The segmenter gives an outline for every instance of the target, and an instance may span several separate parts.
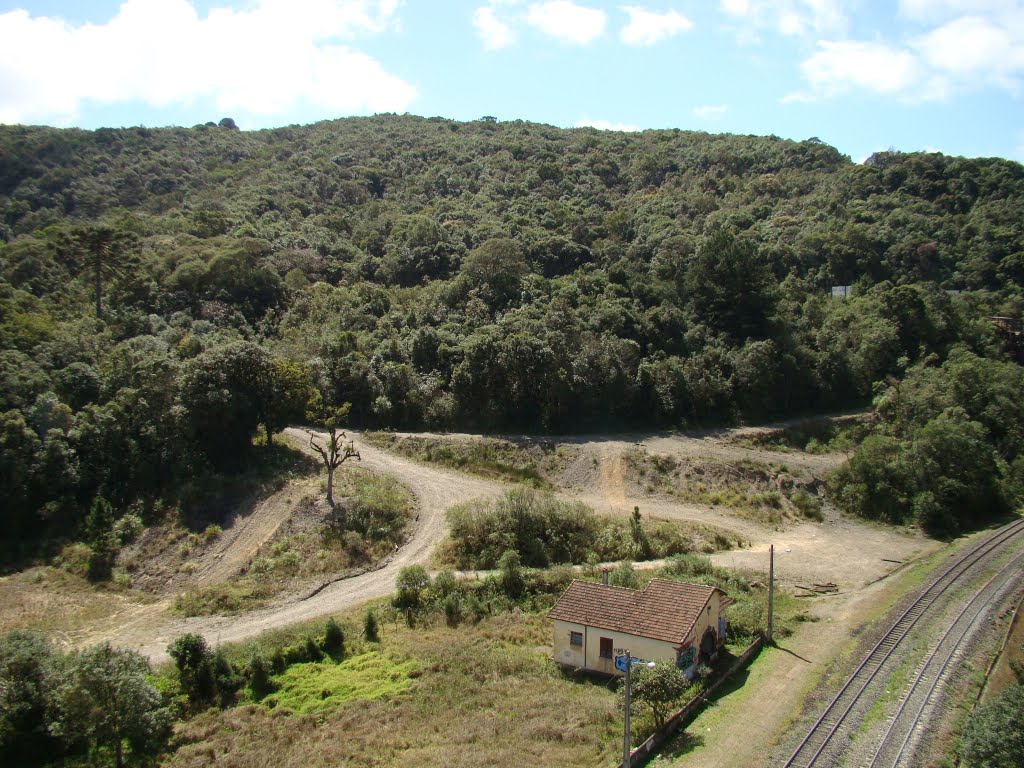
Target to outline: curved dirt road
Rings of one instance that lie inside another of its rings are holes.
[[[165,658],[167,645],[180,634],[188,632],[203,634],[211,643],[241,641],[273,628],[313,619],[349,608],[365,601],[392,593],[399,570],[408,565],[427,562],[434,548],[446,532],[444,512],[449,506],[472,499],[496,496],[504,489],[502,485],[467,475],[422,465],[402,457],[384,453],[365,443],[360,443],[361,465],[369,469],[392,474],[408,487],[415,497],[418,515],[415,531],[410,541],[378,569],[331,584],[313,597],[285,605],[277,605],[236,616],[218,616],[183,618],[172,617],[165,614],[171,600],[143,607],[117,618],[117,626],[89,635],[88,643],[107,642],[133,648],[151,659],[159,661]],[[304,446],[308,443],[308,431],[288,428],[286,434]]]

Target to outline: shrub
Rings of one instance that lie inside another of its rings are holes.
[[[501,570],[501,585],[505,594],[514,599],[522,595],[525,589],[525,581],[518,552],[514,550],[509,550],[502,555],[498,562],[498,566]]]
[[[233,705],[238,691],[244,683],[244,678],[238,672],[222,651],[218,649],[213,655],[212,664],[216,700],[219,706],[223,708]]]
[[[305,657],[304,661],[314,662],[321,661],[324,655],[319,645],[313,637],[306,637],[304,643]]]
[[[487,612],[486,608],[475,592],[471,592],[466,599],[464,606],[466,615],[470,617],[474,623],[478,622],[486,616]]]
[[[461,601],[458,595],[453,593],[448,595],[444,600],[442,605],[447,625],[450,627],[458,626],[462,618],[462,610]]]
[[[429,588],[431,584],[430,576],[422,565],[405,566],[400,570],[396,582],[397,593],[393,604],[399,608],[416,610],[420,605],[423,591]]]
[[[799,489],[791,495],[790,501],[804,517],[821,522],[824,518],[822,511],[822,502],[803,489]]]
[[[167,648],[167,652],[175,662],[181,686],[193,706],[200,707],[212,703],[216,692],[216,681],[212,655],[205,639],[202,635],[189,633],[179,636]]]
[[[273,561],[268,558],[256,558],[251,564],[249,568],[249,574],[254,578],[258,580],[267,576],[272,572],[274,565]]]
[[[471,502],[453,507],[447,513],[450,532],[450,557],[459,567],[489,569],[497,567],[499,558],[507,551],[517,552],[523,565],[531,567],[547,567],[554,564],[583,564],[595,557],[597,561],[642,560],[686,551],[691,547],[678,526],[663,522],[653,526],[644,522],[638,510],[627,520],[597,515],[594,510],[579,502],[564,501],[549,493],[542,493],[526,488],[516,488],[496,500],[485,502]]]
[[[88,580],[95,583],[108,581],[112,578],[113,566],[116,555],[116,549],[111,536],[92,545],[92,550],[88,558],[86,575]]]
[[[685,675],[671,663],[657,663],[653,668],[637,664],[631,671],[631,694],[633,707],[649,711],[654,720],[656,728],[662,728],[667,717],[681,702],[691,685]]]
[[[454,573],[447,570],[441,572],[433,579],[432,590],[438,598],[445,599],[459,588]]]
[[[323,646],[324,652],[337,661],[344,656],[344,633],[341,627],[333,617],[326,622]]]
[[[255,653],[250,659],[246,669],[246,674],[253,697],[258,701],[275,690],[275,686],[271,678],[273,670],[271,663],[261,654]]]
[[[129,543],[135,539],[144,529],[144,522],[138,514],[130,513],[121,517],[114,525],[114,532],[118,542],[122,545]]]
[[[1024,685],[1014,685],[1004,691],[1000,696],[978,708],[968,723],[964,736],[961,756],[966,764],[974,768],[1024,768]]]
[[[710,560],[705,556],[693,554],[675,555],[668,559],[663,569],[664,575],[680,577],[703,576],[713,574],[714,567]]]
[[[619,563],[615,569],[613,569],[609,575],[609,584],[616,586],[634,589],[638,589],[640,585],[638,575],[629,562],[624,561]]]
[[[375,614],[372,610],[368,610],[365,615],[364,620],[364,636],[367,641],[372,642],[378,642],[379,638],[378,623]]]

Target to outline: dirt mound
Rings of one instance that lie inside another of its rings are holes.
[[[228,516],[225,527],[212,525],[199,532],[191,532],[174,519],[149,528],[122,551],[118,562],[132,575],[132,587],[156,595],[177,594],[185,590],[229,581],[248,566],[260,548],[269,541],[290,516],[301,500],[315,490],[319,481],[315,479],[289,482],[280,490],[262,499],[249,499]]]

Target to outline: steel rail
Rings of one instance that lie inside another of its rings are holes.
[[[1024,555],[1019,555],[1009,562],[978,589],[952,622],[922,665],[915,679],[909,688],[882,739],[868,768],[876,768],[894,730],[906,710],[912,695],[922,683],[931,665],[939,657],[939,652],[963,618],[973,608],[977,608],[943,660],[930,685],[891,764],[892,768],[896,768],[901,760],[926,708],[953,659],[977,620],[988,608],[990,604],[988,600],[980,601],[981,596],[999,579],[1000,583],[993,593],[998,594],[1019,570],[1020,563],[1024,559]]]
[[[996,550],[1024,530],[1024,518],[1003,527],[959,556],[951,565],[931,582],[893,624],[859,665],[817,720],[786,762],[784,768],[793,766],[802,753],[814,748],[814,752],[807,761],[799,763],[806,768],[811,768],[834,736],[877,673],[921,617],[952,584],[978,562]],[[841,714],[832,722],[827,722],[833,715],[858,678],[862,677],[872,660],[875,665]],[[821,743],[813,747],[819,738]]]

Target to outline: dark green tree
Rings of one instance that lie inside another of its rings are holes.
[[[336,620],[332,616],[327,622],[325,626],[325,632],[323,642],[323,649],[326,654],[336,660],[340,660],[344,655],[345,651],[345,639],[343,630]]]
[[[260,700],[275,690],[275,686],[272,679],[272,666],[265,656],[259,653],[254,653],[247,666],[246,671],[249,686],[255,700]]]
[[[756,246],[751,240],[728,229],[722,228],[713,233],[700,244],[694,257],[687,267],[683,283],[684,295],[695,322],[701,322],[739,342],[750,338],[761,339],[771,335],[771,325],[776,303],[776,285],[763,260],[758,258]]]
[[[364,637],[369,642],[379,642],[379,632],[377,619],[375,614],[372,610],[368,610],[364,617]]]
[[[79,263],[90,271],[94,285],[96,318],[102,317],[102,295],[104,283],[113,279],[122,280],[130,276],[133,263],[132,252],[137,245],[138,237],[132,233],[119,230],[107,225],[94,225],[75,229],[62,240],[61,248],[73,262]]]
[[[205,351],[189,362],[181,378],[179,400],[183,408],[184,428],[216,467],[238,467],[252,451],[252,439],[259,425],[275,425],[275,369],[273,357],[258,345],[247,341],[240,341]]]
[[[174,661],[178,671],[181,687],[194,707],[200,708],[212,704],[217,690],[217,681],[213,662],[215,658],[204,637],[198,634],[189,633],[179,636],[168,646],[167,651]]]
[[[469,253],[463,261],[460,271],[470,287],[476,289],[485,303],[493,310],[503,308],[516,298],[523,278],[529,270],[522,246],[515,240],[499,238],[486,241]]]
[[[87,541],[92,551],[89,558],[87,575],[90,581],[97,582],[108,581],[111,576],[118,547],[118,543],[114,533],[114,511],[110,503],[101,496],[97,496],[93,502],[85,523],[85,533]]]
[[[49,727],[52,712],[51,700],[54,675],[58,667],[58,659],[51,646],[41,635],[21,630],[15,630],[0,636],[0,754],[4,754],[11,765],[23,765],[41,763],[60,756],[61,746],[50,732]]]
[[[6,550],[16,550],[23,545],[27,537],[33,537],[40,522],[32,505],[36,466],[42,446],[37,435],[29,426],[21,413],[15,410],[0,413],[0,484],[6,490],[2,516],[7,533],[0,548]]]
[[[146,677],[150,672],[149,662],[133,651],[113,649],[107,643],[70,656],[54,695],[55,709],[59,714],[51,729],[72,745],[85,742],[94,753],[103,751],[112,752],[116,768],[125,766],[125,745],[129,748],[130,763],[137,764],[161,751],[169,738],[171,729],[171,717],[158,691],[147,682]]]
[[[271,385],[273,392],[272,400],[265,415],[265,424],[268,446],[272,443],[272,436],[289,424],[303,421],[316,391],[312,386],[309,367],[304,364],[292,362],[275,357],[272,362]]]

